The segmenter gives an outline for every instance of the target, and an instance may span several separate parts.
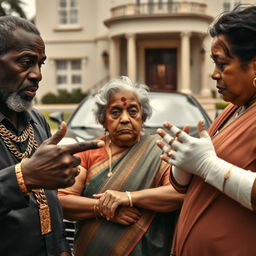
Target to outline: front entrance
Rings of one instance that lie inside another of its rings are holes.
[[[155,91],[176,91],[177,87],[177,59],[176,61],[177,54],[175,48],[162,48],[160,49],[145,49],[146,65],[145,69],[146,71],[146,83],[150,88],[150,90]]]

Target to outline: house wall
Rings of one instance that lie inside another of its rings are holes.
[[[136,79],[140,82],[145,82],[145,74],[144,51],[146,47],[177,47],[177,66],[178,90],[181,90],[182,84],[181,55],[181,31],[191,32],[190,41],[190,54],[188,61],[190,65],[190,73],[189,81],[191,88],[191,93],[195,94],[199,94],[204,80],[207,84],[207,86],[211,91],[215,86],[210,77],[213,66],[212,62],[209,57],[210,53],[211,38],[207,34],[207,30],[211,22],[211,17],[215,17],[223,11],[223,4],[224,0],[193,0],[193,2],[201,3],[207,5],[207,13],[200,15],[190,15],[186,14],[169,17],[162,17],[161,16],[152,17],[120,19],[120,22],[112,22],[111,26],[107,26],[103,23],[111,18],[111,8],[121,5],[132,4],[136,4],[137,0],[78,0],[79,8],[79,13],[78,24],[71,26],[60,26],[58,20],[58,0],[36,0],[36,24],[40,31],[46,45],[47,60],[42,70],[43,76],[38,94],[38,101],[47,92],[55,92],[59,89],[56,83],[56,72],[55,61],[63,59],[76,59],[78,58],[82,60],[82,83],[80,86],[83,91],[87,91],[93,87],[97,88],[103,84],[111,75],[109,63],[104,62],[102,55],[104,51],[110,54],[110,39],[117,38],[120,42],[120,52],[117,56],[118,59],[117,68],[119,75],[128,75],[127,64],[128,59],[127,50],[127,44],[126,33],[134,33],[136,36]],[[256,4],[256,0],[239,1],[242,2]],[[146,0],[140,0],[141,4],[149,2]],[[231,5],[238,1],[230,0]],[[204,63],[204,69],[202,74],[202,63]],[[203,48],[204,54],[200,53]],[[206,78],[202,78],[205,74]]]

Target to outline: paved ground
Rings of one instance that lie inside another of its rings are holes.
[[[78,105],[79,104],[38,104],[34,105],[34,107],[41,111],[56,112],[54,111],[67,112],[73,112]]]

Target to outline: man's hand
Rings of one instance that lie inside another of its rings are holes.
[[[21,167],[25,183],[28,189],[43,188],[50,189],[54,189],[68,187],[72,185],[75,181],[75,178],[79,172],[78,166],[81,161],[79,157],[74,156],[74,154],[85,150],[98,148],[104,145],[104,141],[91,141],[83,142],[67,145],[56,145],[64,136],[66,132],[67,128],[66,123],[63,122],[60,129],[51,137],[43,142],[42,144],[31,157],[22,163]]]

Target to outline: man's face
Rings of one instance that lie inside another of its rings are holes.
[[[9,40],[10,50],[6,53],[0,56],[0,101],[8,108],[16,112],[24,111],[31,106],[33,98],[35,97],[39,82],[42,78],[41,71],[41,66],[44,62],[46,58],[45,53],[45,46],[43,41],[40,36],[23,30],[19,28],[12,32],[13,37]]]

